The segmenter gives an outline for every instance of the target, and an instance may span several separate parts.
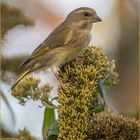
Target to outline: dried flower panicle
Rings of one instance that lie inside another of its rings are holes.
[[[45,106],[48,104],[49,104],[53,105],[52,104],[49,100],[50,96],[50,92],[52,88],[47,84],[46,84],[43,86],[39,86],[40,80],[32,76],[27,76],[29,77],[24,78],[15,88],[12,92],[12,95],[17,98],[20,102],[20,104],[24,105],[27,101],[32,99],[33,100],[37,101],[41,101],[42,105]]]
[[[6,4],[4,3],[2,3],[1,8],[2,12],[1,13],[1,22],[2,20],[1,27],[2,25],[1,31],[1,35],[4,36],[6,32],[17,25],[21,24],[24,25],[33,25],[33,21],[28,18],[27,17],[23,15],[22,11],[19,11],[21,10],[17,8]]]
[[[90,126],[91,126],[89,130],[88,131],[88,139],[97,140],[138,140],[139,137],[140,125],[138,121],[136,119],[120,115],[111,111],[104,111],[104,112],[93,114],[92,120]]]
[[[63,82],[64,83],[68,83],[64,86],[58,90],[58,100],[59,104],[58,115],[59,113],[58,121],[59,129],[58,140],[66,140],[64,139],[71,140],[82,140],[86,138],[87,137],[87,133],[90,123],[90,117],[88,112],[91,107],[91,105],[93,106],[98,104],[97,96],[94,95],[99,92],[97,84],[100,79],[104,79],[105,81],[109,83],[114,80],[114,83],[117,83],[118,79],[117,75],[113,76],[111,74],[115,72],[114,61],[109,61],[101,47],[98,48],[91,46],[80,57],[64,65],[59,72],[59,76]],[[92,101],[97,101],[93,105]]]
[[[31,135],[29,131],[25,128],[23,130],[19,130],[19,134],[17,138],[19,140],[38,140],[36,138]]]

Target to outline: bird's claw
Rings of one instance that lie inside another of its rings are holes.
[[[70,84],[66,83],[63,83],[60,79],[59,83],[58,88],[62,88],[68,86]]]
[[[86,58],[80,57],[79,56],[76,60],[76,63],[80,64],[84,64],[83,63],[85,59]]]

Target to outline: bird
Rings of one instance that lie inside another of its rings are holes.
[[[81,52],[85,50],[90,42],[91,38],[91,31],[93,24],[93,23],[100,22],[102,21],[100,17],[99,17],[94,9],[89,7],[81,7],[74,10],[68,14],[64,21],[57,26],[49,35],[32,53],[32,54],[19,65],[19,68],[24,70],[23,72],[16,81],[11,87],[12,91],[20,81],[27,75],[35,71],[37,71],[45,68],[47,70],[48,68],[55,69],[53,68],[58,68],[68,62],[76,58]]]

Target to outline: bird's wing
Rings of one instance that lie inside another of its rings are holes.
[[[57,47],[59,47],[67,45],[70,40],[70,38],[72,35],[72,29],[70,27],[66,27],[65,24],[63,27],[63,23],[61,24],[49,35],[47,39],[42,42],[33,52],[30,57],[25,60],[21,63],[19,67],[20,67],[27,64],[27,63],[36,58],[39,56],[43,55],[44,54]]]
[[[47,38],[47,39],[42,42],[33,52],[32,55],[33,55],[39,52],[48,46],[50,51],[52,49],[58,47],[59,47],[64,45],[66,41],[68,36],[70,35],[68,34],[71,34],[72,29],[70,27],[63,25],[63,23],[61,24],[54,30],[52,32]]]

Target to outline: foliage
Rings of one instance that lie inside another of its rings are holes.
[[[42,131],[43,135],[42,133],[44,139],[49,137],[50,136],[54,135],[54,133],[52,135],[52,132],[55,132],[51,129],[53,123],[56,121],[55,116],[55,112],[53,108],[50,108],[46,107],[44,112],[44,116],[43,125]]]

